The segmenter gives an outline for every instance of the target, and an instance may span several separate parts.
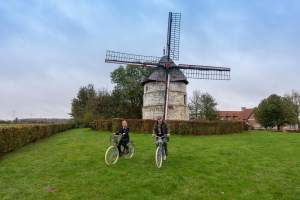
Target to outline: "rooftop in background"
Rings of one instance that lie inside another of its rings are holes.
[[[218,111],[219,116],[221,120],[235,120],[246,121],[250,118],[254,111],[254,108],[247,108],[243,107],[242,106],[241,111]]]

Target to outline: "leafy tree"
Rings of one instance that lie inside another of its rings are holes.
[[[12,122],[8,120],[1,120],[0,118],[0,124],[8,124]]]
[[[296,107],[297,111],[297,118],[298,130],[300,130],[300,93],[295,91],[292,91],[290,95],[286,95],[285,97],[290,99],[295,105],[297,108]]]
[[[259,123],[266,128],[271,128],[276,126],[279,131],[281,127],[286,124],[294,124],[297,120],[297,109],[294,103],[288,98],[279,96],[275,94],[272,94],[267,98],[263,100],[262,101],[256,109],[254,114]]]
[[[151,72],[148,68],[144,68],[132,65],[128,65],[125,67],[121,66],[115,70],[111,74],[111,80],[115,85],[113,90],[112,95],[114,99],[114,103],[116,110],[115,114],[119,117],[136,118],[141,118],[143,102],[143,89],[142,82],[145,77],[149,76]]]
[[[100,90],[97,92],[95,91],[94,86],[90,84],[89,86],[83,87],[80,88],[77,97],[73,99],[72,104],[72,109],[71,116],[76,120],[74,121],[80,124],[85,124],[97,118],[110,118],[114,116],[115,109],[114,107],[112,94],[106,90]]]
[[[216,120],[218,116],[217,110],[216,109],[217,103],[216,103],[214,98],[209,94],[207,93],[203,93],[203,94],[199,91],[197,90],[193,92],[193,95],[191,99],[189,104],[189,108],[191,112],[192,117],[196,119],[212,120]]]
[[[98,91],[96,99],[96,106],[95,108],[96,116],[94,117],[99,118],[108,118],[115,117],[114,115],[116,108],[115,110],[114,100],[112,94],[108,91],[103,89]]]
[[[282,99],[283,103],[284,115],[285,116],[284,123],[285,124],[293,125],[297,124],[298,120],[298,108],[296,104],[292,101],[293,100],[287,97],[283,97]]]
[[[96,92],[93,85],[89,84],[88,86],[81,87],[78,92],[77,97],[72,100],[71,115],[74,119],[76,123],[88,123],[89,121],[95,114],[96,96]]]
[[[94,119],[99,118],[110,118],[114,117],[135,118],[141,118],[142,107],[143,103],[143,90],[142,81],[145,77],[150,76],[151,70],[131,65],[125,67],[121,66],[117,69],[111,73],[111,79],[114,84],[114,88],[112,92],[105,90],[99,90],[97,93],[92,84],[80,88],[76,98],[75,97],[72,101],[71,115],[78,124],[86,124]]]
[[[262,100],[262,101],[256,109],[255,112],[255,117],[261,125],[265,127],[265,128],[272,127],[279,125],[279,126],[283,123],[280,121],[283,121],[282,118],[283,115],[281,105],[281,97],[275,94],[270,96],[266,99]]]

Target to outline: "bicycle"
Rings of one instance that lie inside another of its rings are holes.
[[[122,138],[122,135],[118,135],[114,134],[110,137],[110,142],[111,144],[107,149],[105,153],[105,163],[108,165],[112,165],[117,163],[119,158],[121,155],[128,159],[130,159],[134,156],[135,150],[133,142],[131,141],[127,144],[128,150],[127,152],[123,146],[122,144],[121,147],[121,152],[119,152],[118,147],[119,144]]]
[[[157,147],[156,150],[155,156],[155,160],[157,168],[161,168],[162,167],[163,159],[164,161],[163,157],[167,158],[166,157],[166,150],[164,144],[166,141],[163,140],[167,137],[165,136],[155,136],[156,140],[155,142]]]

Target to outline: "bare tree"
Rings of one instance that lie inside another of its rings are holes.
[[[200,115],[201,103],[201,92],[199,90],[195,90],[194,92],[193,90],[193,95],[190,99],[190,103],[188,105],[190,111],[191,117],[191,118],[198,119]]]
[[[217,104],[214,99],[210,94],[206,93],[202,93],[198,90],[197,90],[193,92],[193,96],[192,97],[190,100],[189,107],[189,109],[191,113],[191,117],[195,119],[213,120],[217,119],[218,115],[217,116],[216,106]]]

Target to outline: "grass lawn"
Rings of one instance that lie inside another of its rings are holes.
[[[171,136],[169,148],[170,154],[168,160],[160,170],[156,168],[154,162],[154,148],[153,140],[150,135],[142,134],[131,134],[136,147],[136,156],[130,160],[120,159],[116,166],[109,167],[104,164],[104,154],[108,144],[109,133],[93,131],[86,129],[76,129],[65,132],[26,146],[18,151],[10,153],[0,159],[0,200],[9,199],[13,200],[22,199],[88,199],[150,199],[171,199],[247,199],[251,200],[274,199],[300,199],[300,134],[288,134],[260,132],[253,132],[241,134],[214,136]]]

